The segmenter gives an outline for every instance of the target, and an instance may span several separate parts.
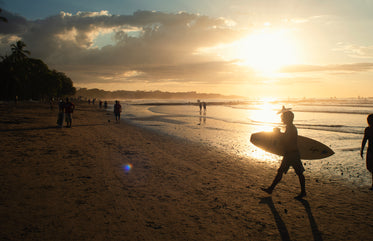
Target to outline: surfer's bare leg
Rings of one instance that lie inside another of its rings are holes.
[[[281,181],[283,174],[282,172],[278,172],[270,187],[268,188],[263,188],[261,189],[269,194],[271,194],[278,183]]]
[[[299,180],[301,187],[301,193],[295,198],[302,198],[306,196],[305,183],[305,175],[304,177],[303,173],[299,174],[298,175]]]

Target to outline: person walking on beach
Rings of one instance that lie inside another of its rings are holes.
[[[368,146],[366,156],[366,166],[369,172],[371,172],[372,176],[372,185],[370,189],[371,190],[373,191],[373,114],[369,114],[367,118],[368,125],[369,126],[365,128],[364,135],[362,142],[360,154],[363,159],[364,153],[364,149],[367,142],[368,140]]]
[[[120,122],[120,113],[122,112],[122,108],[119,102],[120,101],[115,101],[114,107],[114,111],[115,117],[116,122]]]
[[[64,113],[65,102],[63,102],[62,98],[59,102],[58,107],[59,111],[58,109],[58,116],[57,123],[58,127],[62,128],[63,125]]]
[[[276,186],[281,180],[284,173],[286,174],[291,165],[295,171],[298,176],[301,188],[301,193],[295,198],[302,198],[306,196],[305,183],[305,178],[303,174],[305,170],[301,161],[297,143],[298,134],[296,126],[293,124],[294,116],[293,111],[284,111],[281,116],[282,122],[286,125],[286,129],[283,136],[283,141],[285,149],[285,153],[280,166],[277,172],[277,174],[272,183],[268,188],[263,188],[261,189],[271,195]]]
[[[72,114],[75,109],[75,105],[71,102],[70,102],[68,98],[66,98],[65,107],[64,105],[65,112],[65,116],[66,126],[67,128],[71,128],[72,122]]]

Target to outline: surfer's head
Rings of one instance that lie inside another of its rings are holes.
[[[283,123],[286,124],[292,124],[294,119],[294,113],[291,111],[286,111],[282,113],[281,118]]]
[[[367,118],[368,125],[371,127],[373,127],[373,114],[369,114]]]

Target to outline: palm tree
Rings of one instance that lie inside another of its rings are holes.
[[[31,54],[30,51],[23,49],[27,46],[26,45],[23,41],[18,40],[15,44],[11,44],[11,48],[12,54],[16,61],[21,60],[23,60],[27,58],[26,54],[29,55]]]
[[[0,16],[0,21],[7,22],[9,21],[4,17]],[[3,9],[0,9],[0,13],[2,10]]]

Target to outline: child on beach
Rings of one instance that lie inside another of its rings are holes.
[[[281,180],[284,173],[286,174],[291,165],[295,171],[298,176],[301,188],[301,193],[295,198],[302,198],[306,196],[305,183],[305,178],[303,174],[304,170],[305,170],[301,161],[299,152],[297,144],[297,140],[298,134],[297,129],[293,123],[294,115],[292,111],[285,110],[281,116],[282,122],[286,125],[286,129],[284,133],[283,140],[285,149],[285,153],[280,166],[277,172],[277,174],[270,187],[261,189],[269,194],[271,194],[276,186]]]
[[[368,142],[368,146],[366,156],[366,166],[368,170],[368,171],[372,173],[372,185],[370,189],[371,190],[373,190],[373,114],[369,114],[367,118],[368,125],[369,126],[365,128],[364,135],[362,142],[360,154],[363,159],[364,150],[367,140]]]

